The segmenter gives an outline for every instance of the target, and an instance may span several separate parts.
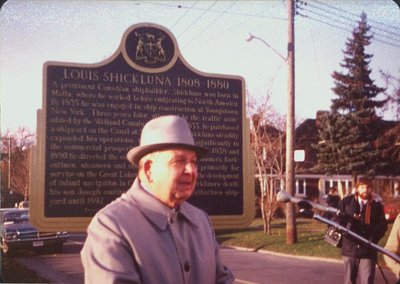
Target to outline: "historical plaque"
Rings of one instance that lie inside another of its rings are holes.
[[[125,32],[119,48],[111,58],[98,64],[83,64],[52,62],[45,63],[43,70],[43,108],[38,113],[38,144],[33,158],[32,193],[32,221],[41,229],[67,229],[71,231],[80,231],[85,229],[91,218],[97,211],[129,189],[136,175],[136,170],[126,159],[126,153],[139,142],[141,129],[148,120],[161,115],[176,114],[187,118],[197,143],[210,149],[210,154],[199,162],[199,178],[195,193],[189,201],[207,212],[217,227],[242,227],[248,225],[254,215],[254,193],[250,157],[248,122],[245,113],[245,88],[242,77],[202,73],[189,66],[180,54],[176,40],[168,30],[158,25],[145,23],[132,26]]]

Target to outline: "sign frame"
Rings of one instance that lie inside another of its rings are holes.
[[[122,38],[120,45],[114,54],[107,59],[98,63],[92,64],[85,64],[62,62],[56,62],[50,61],[45,63],[43,67],[43,94],[42,109],[38,110],[37,115],[37,144],[32,151],[31,166],[32,171],[31,180],[30,200],[31,208],[30,218],[33,225],[44,231],[60,231],[80,232],[84,231],[93,217],[47,217],[45,213],[46,171],[46,156],[48,152],[46,150],[46,139],[49,135],[47,127],[48,110],[46,106],[48,102],[48,75],[47,71],[49,67],[54,66],[62,67],[91,68],[103,67],[112,62],[121,54],[129,66],[135,70],[153,74],[165,72],[174,66],[179,59],[184,66],[194,73],[201,76],[241,81],[241,103],[242,107],[241,111],[242,131],[241,135],[242,145],[241,153],[242,161],[242,177],[243,213],[239,215],[211,215],[210,218],[215,228],[239,228],[248,226],[254,218],[255,211],[254,206],[255,195],[254,190],[253,160],[250,145],[250,137],[249,122],[246,116],[245,83],[244,79],[239,76],[215,74],[203,72],[196,69],[186,62],[179,50],[177,42],[172,33],[167,29],[159,25],[151,23],[142,23],[133,25],[127,29]],[[126,47],[126,43],[132,34],[139,29],[150,29],[163,31],[170,40],[170,45],[173,46],[173,52],[168,63],[157,68],[151,68],[144,66],[140,66],[135,62],[132,61],[132,56],[128,54]]]

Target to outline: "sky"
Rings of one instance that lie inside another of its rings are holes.
[[[269,94],[271,102],[280,113],[285,114],[287,106],[287,95],[288,67],[282,57],[286,57],[288,36],[287,25],[287,1],[281,0],[247,1],[152,1],[24,0],[10,0],[0,8],[0,87],[1,133],[23,127],[36,131],[36,111],[42,107],[43,64],[48,61],[79,63],[96,63],[106,60],[118,49],[124,32],[132,25],[145,22],[156,23],[169,29],[176,38],[182,55],[191,66],[202,72],[242,76],[245,80],[248,94],[260,102]],[[340,70],[345,44],[363,11],[367,14],[367,19],[374,37],[371,45],[367,47],[367,52],[374,55],[370,64],[371,76],[379,86],[383,86],[380,70],[400,78],[400,8],[391,0],[303,0],[299,3],[298,14],[295,18],[295,105],[296,119],[301,120],[314,117],[318,110],[329,110],[334,95],[331,89],[333,85],[331,74]],[[247,41],[250,33],[262,40]],[[393,116],[388,113],[383,117],[390,120]]]

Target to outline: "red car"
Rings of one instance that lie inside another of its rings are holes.
[[[385,217],[388,222],[394,222],[397,216],[400,212],[400,207],[399,203],[391,203],[387,204],[384,204],[384,209]]]

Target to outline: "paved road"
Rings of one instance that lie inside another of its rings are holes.
[[[322,259],[285,256],[264,251],[258,252],[230,249],[223,249],[221,252],[226,264],[231,268],[235,275],[236,279],[236,283],[245,284],[259,283],[282,284],[294,283],[299,284],[312,284],[316,283],[331,284],[335,284],[342,283],[343,275],[342,271],[343,269],[342,262],[338,260],[328,260]],[[396,283],[396,278],[391,272],[385,269],[384,272],[388,282],[392,284]],[[386,283],[378,269],[376,271],[376,284]]]
[[[310,258],[302,258],[279,255],[266,252],[254,252],[229,248],[222,248],[221,253],[225,264],[230,267],[235,275],[237,284],[251,284],[258,283],[287,284],[291,283],[302,284],[314,283],[333,284],[342,283],[342,263],[339,261],[330,261],[318,260]],[[42,277],[49,280],[53,283],[71,283],[76,284],[83,283],[83,269],[80,261],[79,254],[84,238],[84,234],[71,236],[70,240],[66,243],[62,254],[36,255],[19,256],[15,258],[27,267],[40,273]],[[385,269],[385,274],[391,284],[396,282],[394,275]],[[378,269],[377,268],[376,284],[385,283]]]
[[[42,278],[47,279],[52,283],[67,283],[76,284],[83,283],[83,268],[81,263],[79,254],[87,234],[71,234],[69,240],[64,245],[63,252],[58,254],[46,254],[28,253],[22,256],[15,256],[15,259],[20,263],[32,270],[37,272]]]

